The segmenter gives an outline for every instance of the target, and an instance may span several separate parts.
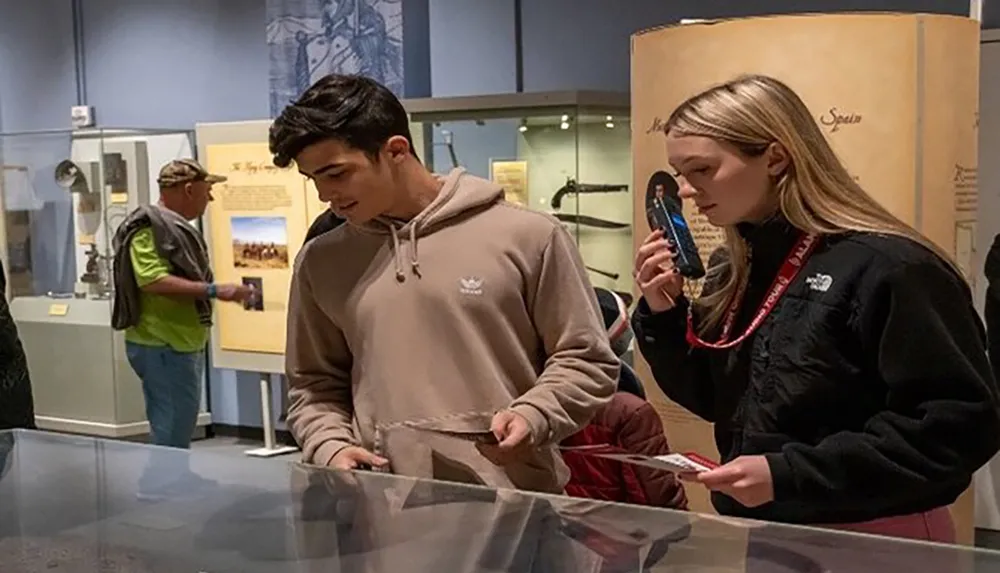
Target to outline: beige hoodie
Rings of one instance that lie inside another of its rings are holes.
[[[359,445],[389,459],[394,474],[560,493],[569,475],[554,445],[586,424],[615,390],[619,364],[609,345],[591,285],[574,242],[557,219],[504,202],[500,187],[456,169],[445,178],[440,194],[422,213],[400,228],[385,219],[360,227],[347,224],[311,241],[297,257],[290,298],[286,368],[290,386],[289,429],[303,447],[305,462],[326,465],[346,445]],[[488,432],[494,413],[508,407],[528,419],[537,449],[525,462],[498,468],[481,456],[472,441],[453,434]]]

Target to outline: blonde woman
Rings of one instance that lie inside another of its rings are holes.
[[[691,478],[711,489],[713,502],[719,513],[789,523],[821,525],[944,542],[953,540],[954,530],[947,507],[969,486],[972,474],[1000,449],[1000,414],[997,388],[986,357],[983,328],[974,311],[969,288],[945,253],[884,209],[856,183],[837,158],[801,99],[782,82],[765,76],[745,76],[695,95],[675,110],[665,126],[668,159],[681,186],[681,197],[694,203],[713,225],[725,228],[726,244],[709,260],[709,274],[701,298],[690,302],[682,295],[683,279],[672,266],[673,250],[660,232],[651,233],[637,253],[634,272],[643,295],[632,320],[637,340],[658,384],[668,397],[713,424],[723,466]]]

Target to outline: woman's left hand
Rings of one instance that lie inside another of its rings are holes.
[[[698,474],[694,477],[694,481],[700,482],[711,490],[720,492],[734,499],[746,507],[755,507],[765,504],[774,500],[774,494],[772,477],[768,462],[764,456],[756,455],[752,456],[741,456],[715,469]]]

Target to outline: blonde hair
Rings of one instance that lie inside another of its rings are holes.
[[[950,256],[926,237],[885,209],[854,180],[837,156],[801,98],[783,82],[764,75],[746,75],[708,89],[686,100],[673,112],[664,127],[664,132],[679,136],[703,136],[733,145],[747,156],[761,156],[773,142],[780,144],[788,156],[788,167],[775,184],[781,212],[792,226],[805,232],[827,235],[856,231],[900,236],[920,244],[939,256],[962,276]],[[748,246],[732,225],[725,230],[726,260],[709,268],[707,280],[721,282],[717,289],[700,298],[696,304],[704,310],[698,329],[702,334],[717,326],[749,274]]]

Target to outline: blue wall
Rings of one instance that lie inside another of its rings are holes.
[[[430,44],[432,93],[436,97],[515,92],[515,87],[514,0],[430,0]]]
[[[191,128],[197,122],[260,119],[268,116],[268,50],[264,40],[265,0],[84,0],[82,20],[86,102],[95,107],[100,125],[114,126]],[[528,91],[564,89],[629,90],[629,36],[635,31],[686,18],[705,18],[800,11],[865,10],[896,10],[967,14],[967,0],[759,0],[752,2],[704,0],[682,9],[680,3],[661,0],[628,0],[627,11],[606,0],[523,0],[524,87]],[[409,96],[452,96],[515,91],[515,61],[514,0],[430,0],[409,14],[416,32],[407,31],[406,59]],[[75,103],[73,24],[69,0],[0,0],[0,131],[69,127],[69,107]],[[226,424],[260,426],[258,384],[254,374],[216,371],[211,376],[213,419]],[[485,172],[488,158],[514,155],[516,148],[509,128],[492,124],[455,129],[456,143],[461,145],[459,159],[478,172]],[[986,3],[985,25],[1000,26],[1000,10]],[[437,147],[435,167],[448,168],[446,151]],[[424,70],[431,63],[426,79],[410,73]],[[407,0],[409,12],[419,2]]]
[[[7,132],[37,129],[68,127],[70,106],[75,103],[74,55],[71,12],[67,0],[1,0],[0,5],[0,129]]]
[[[542,91],[560,89],[607,89],[628,91],[630,86],[629,63],[630,37],[634,32],[687,18],[716,18],[806,12],[869,11],[895,11],[940,13],[968,15],[969,0],[701,0],[697,2],[675,2],[663,0],[627,0],[627,11],[606,0],[523,0],[524,85],[526,91]]]
[[[268,47],[265,41],[265,5],[261,0],[164,0],[135,2],[118,0],[83,0],[83,17],[87,101],[96,107],[100,125],[192,128],[196,122],[262,119],[268,117]]]

